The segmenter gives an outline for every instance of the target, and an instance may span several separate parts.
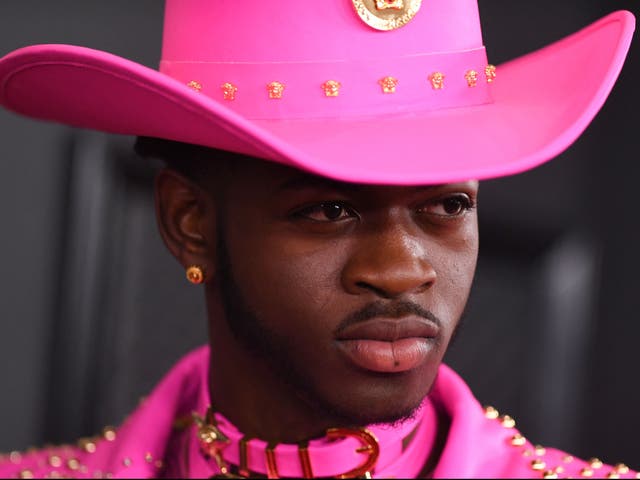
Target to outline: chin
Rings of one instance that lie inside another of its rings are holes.
[[[345,425],[395,424],[400,423],[414,417],[431,389],[432,382],[425,382],[425,377],[417,372],[407,372],[402,374],[375,374],[373,379],[358,384],[354,382],[342,389],[342,394],[338,398],[324,399],[318,406]]]
[[[353,408],[350,406],[338,405],[334,406],[332,413],[342,421],[340,422],[349,425],[362,426],[374,424],[396,424],[401,423],[414,417],[418,411],[423,399],[419,401],[411,404],[405,404],[401,405],[390,403],[373,406],[370,404],[361,408]]]
[[[388,424],[400,424],[415,417],[422,402],[420,402],[414,405],[406,406],[403,408],[389,408],[379,411],[359,412],[358,418],[354,418],[356,425]]]

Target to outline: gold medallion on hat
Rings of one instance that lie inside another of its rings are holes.
[[[385,31],[397,29],[405,25],[411,21],[420,9],[422,0],[352,0],[355,9],[359,16],[366,24],[375,29]]]

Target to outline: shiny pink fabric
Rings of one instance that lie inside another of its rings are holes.
[[[237,0],[212,6],[210,0],[167,0],[166,5],[162,59],[170,61],[225,62],[297,62],[396,57],[400,54],[409,56],[423,53],[466,50],[483,47],[477,0],[423,0],[419,14],[404,27],[390,32],[377,31],[364,24],[355,13],[351,0],[326,0],[314,2],[287,0],[257,2],[253,0]]]
[[[212,63],[161,61],[161,71],[186,85],[195,78],[202,87],[199,93],[224,102],[227,107],[251,120],[329,119],[405,113],[420,110],[433,110],[474,106],[492,103],[491,84],[487,83],[484,71],[487,64],[485,48],[438,54],[402,55],[390,58],[365,59],[351,61],[252,63],[244,62]],[[445,77],[445,88],[435,91],[429,84],[428,73],[438,71],[459,73],[455,78]],[[280,80],[286,82],[282,100],[267,99],[267,82]],[[394,94],[383,94],[378,81],[391,73],[399,81]],[[340,80],[339,96],[327,97],[322,88],[324,81]],[[232,83],[237,90],[233,101],[225,101],[221,84]],[[475,88],[469,87],[463,73],[470,70],[476,71],[478,79]]]
[[[604,103],[624,63],[636,22],[629,12],[616,12],[566,39],[498,67],[497,79],[488,86],[483,76],[483,61],[472,52],[483,52],[476,0],[423,0],[421,10],[408,25],[390,32],[379,32],[362,23],[348,0],[256,2],[252,0],[216,3],[205,0],[170,0],[167,5],[163,51],[162,73],[107,53],[69,45],[40,45],[18,50],[0,59],[0,105],[27,116],[110,132],[166,138],[229,150],[268,159],[328,177],[351,182],[408,185],[442,183],[507,175],[527,170],[561,153],[582,133]],[[340,97],[322,97],[321,85],[329,79],[342,83]],[[381,75],[397,77],[397,93],[383,94],[378,83]],[[220,81],[238,83],[237,101],[224,101]],[[269,99],[265,85],[276,80],[286,85],[282,99]],[[434,91],[427,78],[436,68],[445,74],[445,88]],[[466,69],[477,69],[482,85],[467,88],[464,77]],[[184,85],[192,80],[202,84],[199,93]]]
[[[13,460],[7,456],[0,461],[0,477],[15,477],[25,470],[40,478],[55,472],[80,478],[94,478],[98,476],[112,476],[116,478],[188,477],[205,479],[218,471],[200,452],[193,427],[179,432],[174,427],[175,421],[189,415],[193,410],[204,414],[209,402],[208,391],[206,382],[209,365],[209,349],[204,347],[185,356],[162,381],[144,402],[117,431],[116,438],[111,441],[104,439],[96,440],[96,450],[91,454],[76,446],[63,446],[12,456]],[[557,470],[559,478],[579,476],[583,468],[591,468],[587,463],[555,449],[535,450],[529,441],[520,446],[511,445],[513,436],[518,433],[517,429],[504,427],[499,419],[489,419],[464,382],[449,368],[442,366],[430,399],[434,405],[451,423],[446,439],[446,445],[434,472],[435,478],[539,478],[549,470]],[[403,468],[384,468],[374,473],[376,477],[401,476]],[[613,469],[609,464],[593,468],[593,478],[605,478]],[[637,472],[621,470],[619,478],[634,478]],[[412,448],[425,449],[425,443],[413,442]]]

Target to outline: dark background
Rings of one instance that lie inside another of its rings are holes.
[[[0,451],[65,441],[96,432],[105,424],[118,424],[177,358],[192,347],[207,341],[201,292],[185,284],[181,268],[167,255],[156,234],[151,201],[151,170],[130,156],[131,139],[40,123],[0,110],[0,266]],[[640,468],[640,422],[639,281],[640,253],[638,108],[640,93],[640,45],[636,38],[618,85],[601,113],[580,140],[558,159],[527,174],[483,183],[481,190],[481,253],[476,281],[462,333],[447,360],[464,376],[480,400],[516,417],[520,429],[535,442],[566,449],[583,457],[598,456],[610,463],[621,461]],[[33,43],[73,43],[106,50],[154,67],[159,62],[163,3],[157,0],[52,1],[0,1],[0,55]],[[637,1],[611,0],[480,0],[485,39],[491,61],[496,64],[549,43],[616,9],[625,8],[640,14]]]

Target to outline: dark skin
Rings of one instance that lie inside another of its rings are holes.
[[[245,434],[272,442],[291,443],[324,435],[327,427],[360,426],[375,422],[400,420],[411,415],[431,389],[440,364],[467,301],[475,269],[478,247],[476,206],[478,185],[476,181],[425,187],[359,185],[336,182],[273,163],[250,159],[238,165],[217,168],[216,177],[200,179],[197,183],[165,168],[156,178],[156,208],[161,234],[169,250],[183,266],[202,265],[206,274],[205,290],[209,321],[211,352],[210,389],[213,406]],[[361,367],[346,354],[340,332],[348,325],[377,321],[392,330],[407,318],[415,318],[429,325],[434,334],[419,345],[425,350],[415,366],[401,355],[381,358],[383,372]]]

